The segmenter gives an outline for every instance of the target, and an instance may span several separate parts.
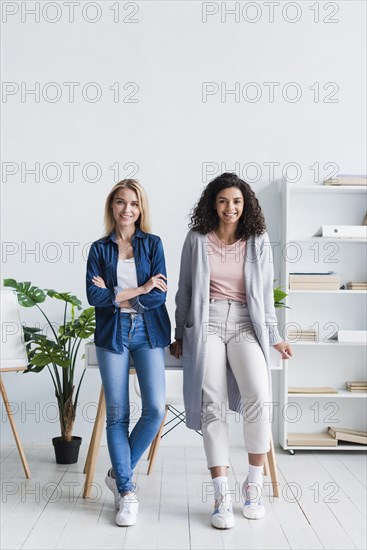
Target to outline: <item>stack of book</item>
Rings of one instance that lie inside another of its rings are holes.
[[[349,442],[357,443],[367,445],[367,432],[365,431],[351,429],[347,428],[333,427],[328,427],[328,432],[330,436],[334,438],[337,443],[339,440]]]
[[[308,329],[310,330],[302,329],[295,329],[291,328],[287,330],[287,339],[291,342],[302,340],[303,341],[317,341],[316,329]]]
[[[327,446],[336,447],[338,442],[332,435],[327,432],[323,432],[321,433],[288,433],[287,442],[289,446]]]
[[[367,381],[347,381],[346,384],[346,389],[351,392],[366,392],[367,390]]]
[[[367,290],[367,282],[358,282],[348,281],[346,287],[347,285],[347,290]]]
[[[367,176],[365,175],[338,174],[335,177],[329,178],[323,181],[324,186],[325,185],[367,185]]]
[[[289,290],[338,290],[340,286],[340,276],[331,271],[330,272],[318,273],[311,273],[313,272],[305,273],[289,273]]]

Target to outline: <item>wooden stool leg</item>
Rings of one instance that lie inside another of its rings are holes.
[[[268,476],[269,474],[269,465],[268,456],[266,453],[265,457],[264,468],[264,476]]]
[[[93,428],[92,434],[89,446],[83,472],[86,475],[90,467],[90,462],[91,458],[92,450],[94,447],[94,443],[98,424],[96,421],[98,417],[98,412],[101,405],[101,399],[102,397],[100,393],[99,401],[97,407],[96,418],[94,423]]]
[[[152,442],[150,446],[149,452],[147,458],[148,462],[151,458],[151,457],[154,447],[156,443],[157,437],[157,435],[156,435]]]
[[[92,435],[89,447],[86,464],[86,478],[83,493],[83,498],[89,498],[91,487],[94,477],[98,454],[106,413],[106,406],[103,385],[101,388],[99,401],[95,423],[95,431]]]
[[[270,476],[273,488],[273,496],[275,497],[279,497],[279,484],[277,472],[276,460],[273,439],[272,435],[271,433],[270,444],[270,449],[268,453],[267,452],[268,465],[269,463]]]
[[[158,433],[153,440],[150,446],[149,452],[147,458],[148,462],[150,460],[155,446],[157,441],[158,435]]]
[[[23,447],[18,434],[13,416],[4,385],[0,375],[0,389],[1,393],[4,403],[6,411],[15,440],[21,460],[25,474],[26,478],[30,479],[31,477],[30,471],[24,451]]]
[[[154,445],[149,463],[148,469],[147,471],[147,475],[150,475],[151,472],[155,461],[159,446],[161,438],[161,434],[165,423],[168,411],[168,407],[166,404],[165,410],[165,414],[158,432],[155,439]]]

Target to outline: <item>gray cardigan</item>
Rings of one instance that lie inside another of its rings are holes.
[[[201,429],[202,387],[206,357],[206,344],[203,331],[209,320],[209,303],[210,271],[207,251],[210,245],[206,236],[190,229],[185,240],[182,252],[178,290],[176,294],[176,307],[175,318],[176,322],[175,339],[183,339],[183,350],[182,359],[184,378],[183,392],[186,415],[186,425],[193,429]],[[283,340],[278,331],[274,305],[273,290],[273,258],[268,234],[251,236],[247,241],[244,266],[245,288],[249,314],[258,340],[265,357],[268,369],[269,391],[269,403],[272,395],[272,384],[269,357],[269,345],[275,345]],[[237,383],[229,366],[227,374],[229,405],[231,410],[241,412],[241,399]]]

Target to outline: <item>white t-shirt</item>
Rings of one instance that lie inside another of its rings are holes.
[[[119,259],[117,267],[117,278],[118,284],[122,289],[133,288],[137,288],[138,286],[136,270],[135,261],[135,257],[130,259]],[[120,311],[125,312],[136,312],[135,308],[120,308]]]

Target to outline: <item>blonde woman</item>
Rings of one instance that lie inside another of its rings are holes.
[[[117,512],[116,521],[117,526],[135,525],[138,509],[138,501],[135,485],[132,481],[135,466],[156,435],[164,415],[165,405],[165,390],[164,349],[170,342],[170,323],[165,304],[167,288],[165,259],[161,239],[150,233],[150,219],[147,197],[143,188],[136,180],[126,179],[116,184],[107,197],[105,205],[105,236],[91,244],[87,264],[86,284],[88,301],[96,309],[96,327],[94,337],[98,362],[106,400],[106,429],[108,446],[112,467],[107,474],[106,483],[114,494]],[[129,434],[129,364],[130,352],[133,358],[140,386],[142,402],[142,414],[133,430]]]

